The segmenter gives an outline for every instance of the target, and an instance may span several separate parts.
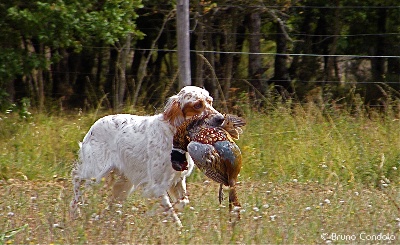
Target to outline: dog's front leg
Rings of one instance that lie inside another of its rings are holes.
[[[162,196],[161,197],[161,204],[162,206],[169,215],[173,218],[174,222],[175,222],[178,224],[179,228],[181,228],[183,227],[181,222],[172,205],[169,199],[169,197],[167,193],[166,193]]]
[[[186,182],[185,177],[182,177],[178,182],[169,189],[168,193],[172,199],[174,208],[178,210],[179,211],[183,210],[185,206],[189,203],[189,198],[187,197],[186,188]]]

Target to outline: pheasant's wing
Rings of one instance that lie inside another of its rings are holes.
[[[228,178],[225,165],[221,164],[219,155],[213,146],[209,144],[205,144],[193,141],[188,144],[187,149],[196,166],[208,177],[213,180],[221,184],[228,185]]]
[[[233,142],[229,141],[217,141],[219,142],[215,142],[213,146],[216,151],[220,157],[222,161],[226,161],[230,163],[232,168],[241,167],[241,152],[239,147]],[[236,166],[236,165],[240,165],[240,166]]]
[[[237,140],[239,139],[239,135],[243,133],[242,127],[246,125],[246,121],[241,117],[239,117],[235,115],[230,114],[226,114],[225,116],[225,120],[221,127],[229,133],[233,139]]]

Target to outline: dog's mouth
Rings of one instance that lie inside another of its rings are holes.
[[[173,169],[177,171],[183,171],[188,169],[188,164],[184,151],[177,149],[173,149],[171,153],[171,161]]]

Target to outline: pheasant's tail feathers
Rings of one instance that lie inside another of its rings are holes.
[[[224,185],[228,185],[228,181],[227,176],[225,176],[219,172],[212,169],[202,169],[202,170],[206,176],[216,182]]]

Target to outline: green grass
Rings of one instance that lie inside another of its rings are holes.
[[[376,186],[380,184],[383,177],[399,183],[400,153],[400,134],[398,130],[400,126],[399,120],[395,118],[378,118],[373,120],[363,117],[357,118],[344,113],[321,116],[318,110],[305,111],[301,108],[289,109],[282,107],[264,114],[258,114],[252,113],[247,116],[249,123],[242,138],[238,143],[242,149],[245,160],[243,171],[251,178],[255,179],[264,178],[275,181],[289,181],[295,179],[299,181],[317,181],[321,183],[335,183],[342,184],[359,183]]]
[[[78,116],[60,116],[35,115],[29,120],[21,119],[16,115],[12,114],[1,118],[0,125],[0,136],[1,134],[0,148],[2,152],[0,157],[1,171],[2,178],[14,178],[41,179],[47,179],[54,175],[59,175],[66,176],[70,170],[71,165],[76,155],[79,140],[83,137],[92,119],[89,117],[85,118]]]
[[[81,218],[71,221],[68,216],[68,206],[72,194],[69,174],[78,149],[78,141],[82,139],[92,123],[102,115],[94,114],[73,114],[51,115],[35,114],[29,119],[22,119],[16,114],[1,115],[0,124],[0,242],[26,244],[47,243],[162,243],[202,244],[229,243],[323,243],[330,238],[335,243],[389,243],[376,235],[389,235],[388,239],[395,239],[392,243],[400,243],[400,139],[398,131],[400,123],[396,115],[372,114],[355,116],[345,111],[323,111],[313,106],[308,107],[279,105],[264,113],[246,110],[244,115],[248,122],[238,143],[243,153],[243,167],[239,177],[238,194],[243,207],[240,220],[230,217],[226,203],[220,207],[217,195],[218,185],[208,180],[197,168],[188,180],[188,190],[191,203],[180,215],[184,228],[178,232],[175,224],[161,213],[150,216],[153,206],[158,207],[157,200],[146,200],[136,193],[121,207],[113,205],[109,208],[109,192],[100,186],[86,193],[87,206],[82,207]]]

